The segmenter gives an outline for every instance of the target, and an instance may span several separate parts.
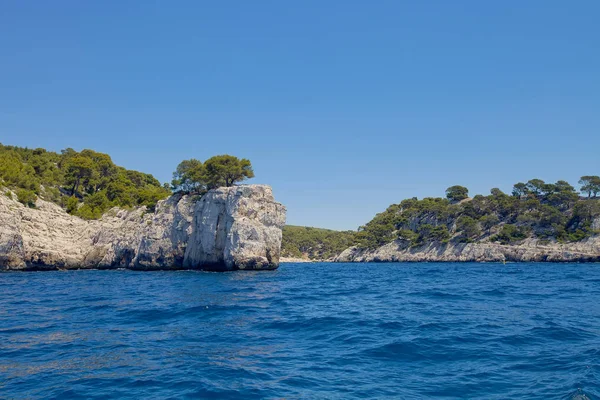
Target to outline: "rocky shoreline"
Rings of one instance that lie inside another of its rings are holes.
[[[600,237],[597,235],[580,242],[565,244],[555,242],[549,243],[542,242],[536,239],[528,239],[519,244],[511,245],[504,245],[496,243],[464,243],[452,244],[432,243],[418,247],[411,247],[407,241],[399,240],[389,243],[374,250],[360,249],[356,247],[349,248],[335,258],[334,262],[507,262],[600,262]]]
[[[285,207],[275,201],[270,187],[265,185],[245,185],[211,190],[199,199],[190,196],[174,195],[158,203],[153,214],[144,207],[128,210],[113,208],[100,219],[87,221],[68,214],[56,204],[38,199],[35,208],[26,207],[4,193],[0,194],[0,270],[9,270],[110,269],[156,270],[195,269],[219,271],[242,269],[274,269],[279,267],[281,246],[282,229],[285,223]]]
[[[600,262],[600,235],[595,235],[579,242],[565,243],[529,238],[516,244],[505,245],[488,241],[465,243],[450,243],[432,242],[419,246],[411,246],[410,242],[399,239],[375,249],[348,248],[332,259],[320,260],[281,257],[282,230],[285,223],[285,207],[275,201],[270,187],[263,185],[245,185],[212,190],[199,199],[191,196],[174,195],[158,203],[155,212],[150,212],[144,207],[129,210],[113,208],[100,219],[87,221],[68,214],[59,205],[38,199],[35,208],[26,207],[9,195],[6,188],[0,195],[0,270],[36,271],[66,269],[109,269],[158,270],[197,269],[219,271],[242,269],[276,269],[280,262],[299,263],[327,261],[346,262]],[[598,230],[600,223],[597,219],[592,226]]]
[[[319,262],[323,260],[313,260],[305,258],[293,257],[281,257],[280,260],[281,263],[304,263]]]

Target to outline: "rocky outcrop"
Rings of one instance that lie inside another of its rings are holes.
[[[347,249],[335,258],[335,262],[502,262],[506,261],[521,262],[600,262],[600,236],[595,236],[576,243],[563,244],[552,242],[544,242],[534,239],[528,239],[519,244],[511,245],[503,245],[496,243],[485,242],[475,243],[432,243],[418,247],[411,247],[407,241],[397,240],[374,250],[361,249],[354,247]]]
[[[0,194],[0,269],[17,270],[41,270],[90,268],[111,269],[122,268],[142,270],[163,269],[201,269],[205,270],[274,269],[278,267],[281,245],[282,228],[285,223],[285,207],[274,201],[271,188],[263,185],[249,185],[211,190],[199,199],[188,196],[175,195],[158,203],[154,212],[150,213],[143,207],[132,210],[112,209],[98,221],[86,221],[68,214],[55,204],[38,199],[35,209],[26,207],[4,194]]]
[[[322,262],[326,262],[326,260],[314,259],[303,258],[297,257],[281,257],[280,260],[281,263],[303,263]]]

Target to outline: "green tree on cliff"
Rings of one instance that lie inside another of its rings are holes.
[[[468,190],[466,187],[458,185],[457,185],[449,187],[446,191],[446,198],[452,202],[458,202],[467,198],[468,198]]]
[[[588,194],[588,197],[596,197],[598,193],[600,193],[600,176],[582,176],[580,179],[579,184],[583,186],[581,186],[581,192]]]
[[[93,161],[88,157],[80,155],[76,155],[67,161],[65,167],[65,185],[70,186],[71,196],[78,192],[79,186],[92,178],[94,170]]]
[[[246,159],[240,159],[234,156],[228,155],[218,155],[210,158],[203,163],[196,159],[185,160],[180,163],[173,175],[172,186],[175,191],[200,194],[204,191],[210,189],[224,186],[229,187],[246,179],[254,177],[254,173],[250,161]]]
[[[539,179],[532,179],[527,182],[526,186],[527,188],[529,193],[533,193],[535,195],[540,195],[544,193],[546,187],[546,183],[543,180]]]
[[[252,166],[248,159],[240,159],[234,156],[228,155],[220,155],[209,158],[204,164],[206,180],[208,187],[213,188],[223,186],[229,187],[246,179],[253,178],[254,174]]]
[[[528,194],[529,193],[528,189],[527,184],[526,184],[522,182],[518,182],[520,183],[516,183],[513,187],[512,194],[513,196],[518,198],[522,198]]]
[[[206,177],[204,165],[202,162],[196,159],[183,160],[177,167],[176,171],[173,174],[172,186],[175,191],[180,191],[188,193],[201,193],[206,187]]]
[[[118,168],[112,161],[111,157],[106,154],[93,151],[93,150],[86,149],[80,152],[80,156],[90,158],[92,165],[92,170],[91,177],[88,182],[87,192],[92,194],[104,189],[116,178],[118,172]]]

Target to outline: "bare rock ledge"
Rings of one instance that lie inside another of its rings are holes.
[[[355,246],[345,250],[334,259],[335,262],[503,262],[507,261],[512,262],[600,262],[600,236],[596,235],[580,242],[563,244],[555,242],[544,242],[534,239],[527,239],[519,244],[507,245],[486,242],[480,243],[464,243],[452,244],[432,243],[418,247],[410,247],[410,243],[402,240],[397,240],[373,250],[360,249]]]
[[[137,270],[193,269],[219,271],[246,269],[256,270],[275,269],[279,266],[282,234],[286,213],[285,207],[275,201],[270,187],[265,185],[244,185],[212,190],[197,200],[190,196],[174,195],[158,203],[154,213],[148,213],[145,207],[129,210],[115,208],[108,211],[100,220],[86,221],[68,214],[58,205],[38,199],[35,208],[28,208],[0,192],[0,270],[111,269],[123,268]]]

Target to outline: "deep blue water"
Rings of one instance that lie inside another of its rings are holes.
[[[0,274],[0,398],[306,398],[366,398],[571,399],[580,390],[591,399],[600,399],[600,264],[424,264],[283,264],[278,271],[217,273],[187,272],[78,271]]]

